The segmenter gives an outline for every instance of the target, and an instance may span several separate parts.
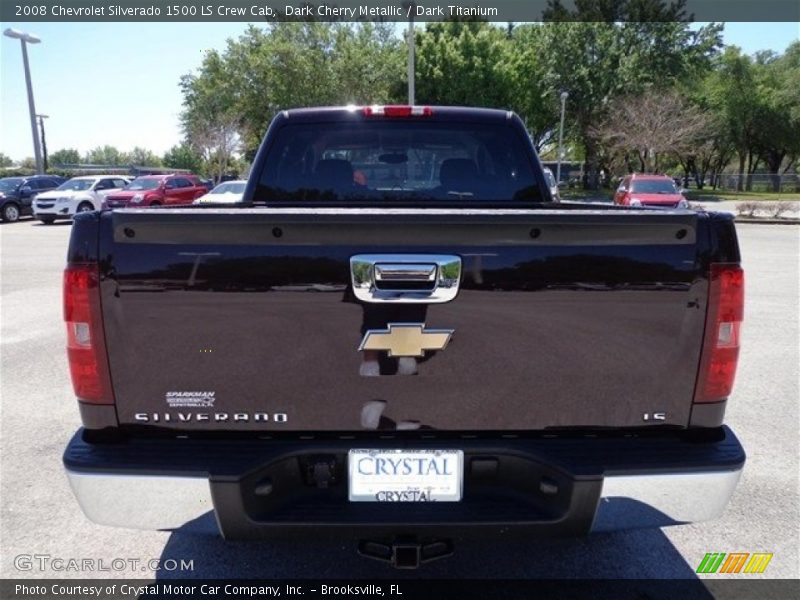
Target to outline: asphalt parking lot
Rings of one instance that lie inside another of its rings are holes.
[[[67,372],[61,316],[61,278],[70,223],[47,226],[28,220],[0,226],[1,347],[0,460],[0,532],[2,540],[1,577],[222,577],[279,578],[420,577],[555,578],[568,577],[631,578],[690,578],[706,552],[770,552],[775,554],[763,577],[800,578],[800,494],[797,487],[800,462],[798,321],[800,226],[740,225],[738,229],[747,277],[747,303],[737,387],[729,403],[727,420],[748,451],[748,462],[732,503],[722,519],[702,524],[592,536],[584,539],[471,542],[456,547],[456,556],[412,572],[395,572],[381,564],[357,557],[351,543],[310,541],[288,542],[229,543],[202,531],[208,523],[198,523],[194,530],[169,533],[112,529],[91,524],[80,511],[62,474],[61,453],[80,422]],[[193,572],[152,572],[147,566],[98,573],[24,567],[19,555],[45,555],[52,558],[148,560],[158,558],[193,560]]]

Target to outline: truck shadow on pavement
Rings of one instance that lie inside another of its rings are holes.
[[[578,578],[629,579],[694,579],[692,598],[712,598],[694,571],[660,529],[646,529],[609,533],[597,533],[581,538],[564,538],[455,540],[453,556],[423,565],[417,570],[397,570],[387,564],[358,556],[356,540],[346,539],[332,540],[311,536],[298,540],[244,541],[226,541],[219,536],[213,513],[208,513],[172,533],[161,555],[160,560],[193,561],[193,571],[159,571],[156,579],[216,578],[283,579],[325,578],[336,579],[363,578],[412,579],[464,578],[519,579],[573,579]]]

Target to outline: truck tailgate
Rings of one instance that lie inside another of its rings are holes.
[[[102,215],[100,245],[103,318],[118,417],[121,425],[203,432],[229,430],[343,432],[428,429],[465,432],[688,425],[703,333],[707,291],[706,217],[688,211],[365,209],[252,209],[121,210]],[[353,292],[351,258],[355,255],[457,257],[461,263],[456,298],[446,302],[363,302]],[[364,367],[369,354],[359,350],[368,332],[390,334],[390,326],[412,325],[417,336],[436,331],[449,332],[447,343],[404,362],[378,349],[378,363]]]

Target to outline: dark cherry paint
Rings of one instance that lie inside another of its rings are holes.
[[[732,227],[724,217],[687,213],[659,213],[640,217],[640,227],[632,227],[635,215],[583,210],[570,214],[531,210],[527,217],[432,215],[420,210],[417,215],[335,215],[259,209],[218,214],[197,209],[188,212],[126,211],[104,214],[98,223],[81,220],[72,241],[71,260],[83,260],[82,228],[90,238],[99,225],[104,323],[120,424],[182,430],[358,431],[412,427],[460,431],[541,430],[552,428],[687,426],[706,312],[707,264],[718,251],[707,245],[713,229]],[[455,301],[421,310],[407,306],[358,304],[350,292],[349,257],[355,253],[458,253],[464,262],[461,289]],[[450,346],[419,361],[418,375],[398,375],[396,361],[383,357],[380,377],[360,377],[358,347],[364,323],[423,321],[430,327],[456,330]],[[215,391],[214,407],[175,409],[166,404],[167,391]],[[286,414],[287,422],[252,422],[255,412]],[[252,415],[249,422],[213,422],[216,413]],[[643,422],[643,413],[666,412],[663,422]],[[160,421],[136,422],[136,413],[160,414]],[[377,409],[382,415],[377,425],[365,415]],[[197,421],[194,413],[211,413],[210,421]],[[449,223],[447,236],[437,221]],[[449,243],[432,244],[437,236]]]

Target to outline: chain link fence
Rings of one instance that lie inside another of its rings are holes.
[[[725,191],[740,191],[796,194],[800,192],[800,174],[779,174],[771,173],[737,174],[724,173],[716,175],[714,180],[707,182],[707,187]]]

